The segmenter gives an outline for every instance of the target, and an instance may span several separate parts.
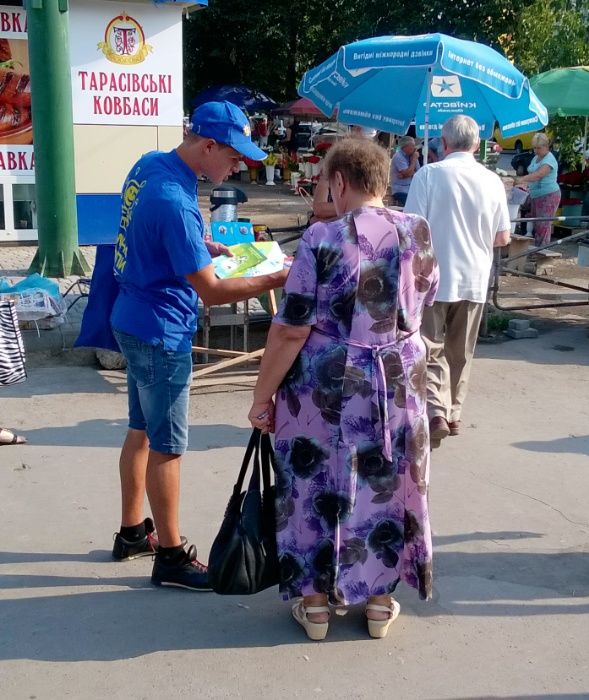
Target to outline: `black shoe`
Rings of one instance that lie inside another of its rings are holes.
[[[141,557],[154,555],[158,549],[159,543],[152,518],[146,518],[144,521],[146,532],[146,536],[140,540],[131,542],[122,537],[119,532],[114,534],[114,542],[112,554],[112,558],[117,561],[127,561]],[[182,536],[181,539],[182,546],[186,545],[187,541],[186,537]]]
[[[159,586],[167,586],[183,588],[198,591],[212,591],[208,578],[208,567],[196,559],[197,553],[195,545],[191,545],[187,552],[183,551],[176,559],[166,561],[160,554],[156,554],[151,580],[152,584]]]
[[[155,554],[158,546],[158,541],[153,522],[151,518],[146,518],[144,521],[146,531],[146,535],[142,539],[132,542],[125,539],[119,533],[115,533],[112,554],[113,559],[117,561],[124,561]]]

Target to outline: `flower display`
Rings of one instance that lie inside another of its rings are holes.
[[[287,168],[292,172],[297,172],[300,170],[298,157],[294,154],[285,154],[285,163]]]
[[[261,167],[266,164],[264,162],[251,159],[244,156],[242,156],[242,159],[248,168],[253,169],[261,168]]]
[[[281,163],[282,159],[282,155],[279,151],[278,154],[271,146],[266,150],[267,156],[263,163],[266,166],[275,166]]]
[[[318,157],[324,157],[331,146],[332,144],[328,142],[321,142],[315,147],[315,151]]]

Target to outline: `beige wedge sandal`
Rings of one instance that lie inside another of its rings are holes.
[[[307,616],[308,614],[329,613],[329,606],[309,606],[305,607],[303,601],[298,601],[292,608],[292,617],[304,628],[308,638],[314,641],[320,641],[325,639],[328,629],[329,622],[318,623],[310,621]]]
[[[385,612],[389,615],[388,619],[380,620],[375,620],[367,618],[369,636],[379,639],[386,637],[389,628],[392,623],[400,615],[400,605],[395,599],[391,597],[389,606],[372,603],[367,603],[366,608],[366,612],[371,611]]]

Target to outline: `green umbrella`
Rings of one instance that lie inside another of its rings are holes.
[[[571,67],[553,69],[530,78],[530,83],[535,93],[547,109],[550,116],[585,116],[585,128],[583,152],[585,152],[587,145],[587,137],[589,129],[589,66]]]
[[[589,66],[574,67],[553,69],[530,78],[530,83],[537,96],[547,109],[551,116],[589,116]]]

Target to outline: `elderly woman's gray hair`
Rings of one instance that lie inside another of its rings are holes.
[[[550,147],[550,140],[546,134],[542,132],[537,132],[532,138],[532,147],[537,147],[538,146],[548,148]]]
[[[448,148],[452,150],[463,151],[471,151],[475,149],[480,141],[478,124],[472,118],[464,115],[458,115],[445,122],[442,129],[442,135],[446,142]]]

